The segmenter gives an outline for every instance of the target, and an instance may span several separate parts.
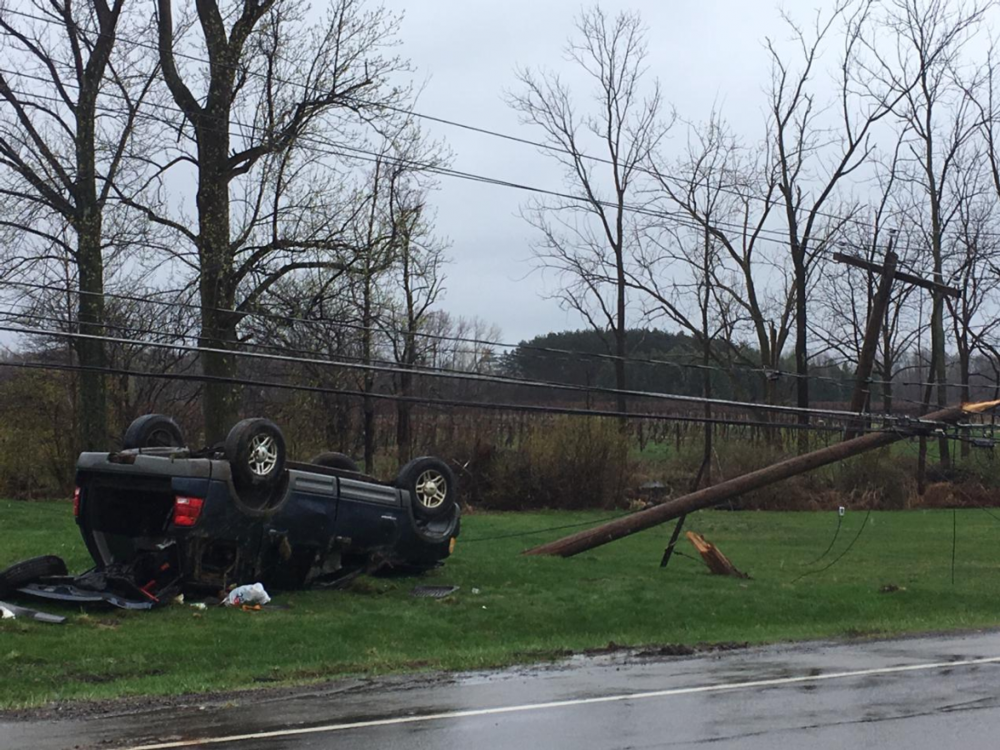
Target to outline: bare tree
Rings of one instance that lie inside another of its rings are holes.
[[[886,8],[881,24],[893,32],[895,42],[883,53],[874,42],[869,45],[874,62],[869,67],[870,77],[892,100],[893,112],[908,135],[905,146],[909,156],[905,181],[915,200],[915,212],[910,218],[915,225],[923,228],[935,281],[943,284],[947,253],[945,235],[949,221],[954,217],[957,204],[949,194],[950,178],[964,149],[975,132],[974,110],[960,71],[962,50],[982,21],[987,6],[976,1],[970,3],[941,0],[893,0]],[[942,295],[934,293],[930,318],[931,348],[929,383],[936,383],[938,405],[947,404],[945,305]],[[950,461],[948,440],[941,438],[939,448],[941,465],[947,467]],[[932,391],[929,385],[924,396],[925,406],[930,402]]]
[[[764,403],[775,404],[782,355],[791,332],[794,290],[775,251],[775,239],[766,228],[778,204],[777,181],[768,142],[750,148],[741,142],[721,117],[714,113],[707,123],[694,129],[685,154],[669,168],[655,163],[651,171],[666,200],[659,204],[668,218],[663,226],[669,228],[668,245],[655,243],[666,251],[644,252],[638,264],[642,272],[633,276],[636,284],[650,296],[659,310],[699,341],[720,366],[741,365],[761,370],[761,387]],[[690,268],[692,276],[680,275],[700,288],[697,317],[683,308],[691,300],[677,280],[673,261],[680,259]],[[710,328],[703,320],[711,308],[718,318]],[[689,234],[687,251],[676,236],[678,230]],[[755,345],[749,350],[737,343],[748,335]],[[725,345],[713,346],[705,339],[713,337]]]
[[[402,464],[412,458],[412,432],[411,421],[412,403],[408,399],[414,395],[414,377],[412,370],[422,359],[427,349],[428,339],[420,335],[428,322],[428,318],[443,291],[444,276],[443,271],[445,245],[432,236],[433,224],[427,217],[427,209],[423,191],[402,198],[396,214],[400,227],[399,249],[393,280],[399,291],[387,320],[386,334],[391,343],[394,360],[402,368],[395,378],[397,395],[401,397],[396,406],[396,440],[398,461]]]
[[[639,14],[623,12],[611,19],[598,5],[583,11],[577,20],[577,35],[569,42],[565,55],[592,83],[591,97],[595,104],[591,113],[578,114],[572,89],[557,72],[518,70],[519,90],[508,95],[508,103],[520,114],[522,122],[542,129],[547,153],[564,169],[566,184],[579,198],[532,201],[523,209],[523,216],[543,237],[534,248],[539,265],[560,274],[563,285],[557,296],[563,304],[581,314],[602,337],[615,362],[616,387],[620,391],[627,387],[627,280],[631,238],[635,236],[637,188],[646,164],[670,127],[662,121],[662,100],[658,81],[646,82],[647,32]],[[588,144],[600,149],[602,161],[596,165],[587,152]],[[619,393],[616,406],[620,412],[626,411],[626,395]]]
[[[712,404],[714,372],[718,364],[726,368],[736,389],[739,385],[736,369],[729,367],[734,356],[740,356],[735,323],[749,311],[761,331],[767,329],[763,311],[756,305],[756,279],[751,271],[742,277],[732,271],[744,260],[732,242],[732,230],[719,228],[744,215],[749,204],[741,202],[735,176],[745,164],[743,150],[721,119],[715,114],[701,127],[690,126],[686,153],[669,168],[657,166],[652,170],[666,199],[665,213],[680,213],[648,227],[636,262],[637,272],[629,276],[630,284],[647,296],[646,310],[651,319],[664,318],[691,336],[697,346],[705,417],[702,463],[691,490],[696,489],[703,479],[710,486],[713,448]],[[760,354],[769,356],[771,343],[765,335]],[[760,221],[767,217],[769,206],[764,204]],[[764,378],[765,390],[769,390],[770,381]],[[741,286],[740,294],[731,293]]]
[[[871,84],[858,57],[867,49],[865,41],[871,22],[871,0],[839,0],[826,19],[819,15],[808,32],[786,15],[798,59],[797,68],[772,39],[767,41],[772,67],[769,97],[770,135],[776,167],[777,187],[782,197],[795,289],[795,353],[797,406],[809,408],[809,348],[808,301],[814,260],[851,218],[852,211],[842,204],[836,216],[827,212],[841,183],[866,163],[873,151],[872,130],[909,91],[909,83],[898,91],[888,87],[867,86],[868,99],[859,96],[857,84],[859,76]],[[838,24],[842,24],[842,51],[838,62],[836,97],[829,108],[813,93],[823,45],[833,34]],[[801,429],[799,436],[800,452],[808,448],[808,433]],[[809,420],[807,412],[800,412],[799,423],[807,425]]]
[[[881,265],[889,248],[896,253],[902,266],[910,265],[917,256],[912,249],[917,243],[912,234],[905,207],[898,202],[906,197],[899,194],[897,180],[900,173],[900,153],[907,134],[900,132],[891,154],[884,160],[874,159],[873,196],[878,199],[872,209],[870,226],[859,213],[856,219],[843,227],[839,243],[848,254],[862,256],[872,264]],[[810,324],[810,334],[846,362],[856,367],[860,359],[867,327],[881,275],[874,272],[863,272],[848,266],[831,266],[824,275],[824,282],[819,289],[820,313]],[[869,388],[868,409],[873,408],[871,403],[874,390],[881,392],[882,411],[891,413],[893,405],[893,381],[903,360],[922,331],[913,316],[913,301],[915,289],[911,284],[893,284],[881,328],[873,371],[880,381],[878,390]]]
[[[186,238],[195,251],[190,261],[197,275],[202,316],[200,342],[204,372],[211,377],[231,378],[236,372],[235,357],[225,352],[234,348],[241,314],[254,309],[272,286],[292,272],[321,269],[343,272],[356,249],[342,238],[353,212],[335,209],[333,174],[320,163],[317,128],[338,137],[355,137],[354,126],[378,119],[385,105],[398,104],[406,93],[390,84],[389,78],[406,67],[397,57],[386,54],[397,28],[397,19],[382,8],[366,10],[360,0],[335,0],[321,23],[309,23],[302,3],[263,0],[222,7],[214,0],[195,2],[195,21],[204,45],[198,62],[174,52],[184,42],[184,23],[175,26],[172,0],[157,0],[159,58],[166,84],[184,119],[177,127],[190,148],[176,163],[193,167],[197,175],[196,229],[187,229],[184,221],[151,215]],[[217,380],[206,385],[204,404],[206,438],[220,440],[236,415],[237,389]]]
[[[42,274],[46,267],[58,275],[66,258],[73,265],[69,280],[80,290],[73,308],[79,332],[91,337],[103,334],[105,268],[108,254],[117,244],[106,233],[106,211],[132,138],[139,106],[152,84],[151,71],[136,69],[133,53],[116,48],[125,0],[96,0],[78,5],[65,0],[33,0],[17,15],[0,8],[0,42],[6,51],[0,77],[0,228],[13,229],[14,241],[5,261],[7,276]],[[79,374],[79,438],[84,449],[97,449],[107,444],[106,380],[100,372],[107,360],[100,338],[76,339],[75,348],[82,370]]]
[[[380,358],[379,353],[388,344],[381,329],[389,304],[390,292],[383,280],[397,261],[401,242],[405,241],[409,218],[398,206],[400,183],[407,169],[404,163],[390,155],[391,147],[387,143],[371,168],[363,211],[359,211],[350,229],[352,242],[364,251],[359,254],[350,279],[349,289],[359,313],[358,357],[363,365],[370,365]],[[364,462],[368,472],[374,472],[376,441],[375,400],[373,396],[377,376],[372,369],[364,369],[358,376],[360,388],[364,394],[362,401],[362,435]]]
[[[952,192],[955,197],[955,215],[952,221],[955,230],[952,234],[955,250],[949,254],[949,282],[959,290],[959,298],[946,298],[958,357],[961,399],[964,403],[973,401],[971,380],[973,359],[977,353],[990,354],[982,343],[995,336],[999,322],[996,317],[996,292],[1000,284],[1000,278],[989,270],[1000,258],[1000,237],[998,233],[998,208],[989,174],[988,161],[980,149],[966,148],[952,173]],[[961,456],[966,459],[971,452],[968,441],[961,444]]]

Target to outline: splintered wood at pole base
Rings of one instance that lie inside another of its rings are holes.
[[[696,532],[688,531],[685,535],[699,553],[710,570],[712,574],[721,575],[726,575],[749,580],[749,575],[737,569],[731,562],[718,548]]]

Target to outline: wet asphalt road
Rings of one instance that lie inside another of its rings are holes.
[[[570,660],[557,665],[500,672],[346,682],[289,695],[273,693],[134,714],[80,720],[0,722],[1,750],[130,747],[210,747],[236,750],[358,748],[396,750],[494,748],[513,749],[710,748],[717,749],[827,748],[1000,749],[1000,633],[993,633],[860,643],[825,643],[731,651],[691,657],[654,657],[623,653]]]

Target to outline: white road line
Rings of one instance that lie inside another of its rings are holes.
[[[983,658],[870,669],[702,686],[603,696],[589,698],[479,709],[453,711],[430,714],[270,731],[151,744],[131,747],[126,750],[163,750],[255,740],[290,737],[350,730],[513,713],[598,704],[747,689],[826,681],[831,680],[883,675],[1000,663],[1000,657]]]

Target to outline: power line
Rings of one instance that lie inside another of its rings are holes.
[[[511,385],[523,385],[531,387],[542,387],[583,392],[630,395],[641,398],[666,398],[677,400],[680,396],[656,392],[628,390],[621,391],[601,386],[590,386],[563,383],[555,381],[543,381],[508,376],[504,376],[504,383]],[[422,365],[411,365],[401,372],[412,374],[422,374],[431,376],[454,377],[465,379],[470,379],[474,376],[466,371]],[[310,362],[314,364],[320,363],[332,366],[339,364],[344,367],[355,368],[378,367],[383,360],[364,359],[347,355],[338,355],[340,359],[355,360],[355,363],[337,361],[326,359]],[[689,367],[696,369],[711,369],[724,372],[723,368],[718,368],[702,365],[678,363],[661,360],[647,360],[635,358],[627,358],[632,362],[669,365],[680,368]],[[109,341],[115,341],[132,345],[145,345],[170,346],[157,343],[138,341],[134,339],[114,339],[103,337]],[[579,356],[588,354],[569,350],[563,350],[544,348],[548,351],[559,352],[563,354]],[[847,383],[826,376],[805,376],[822,380],[830,380],[842,385]],[[866,418],[896,419],[892,414],[885,415],[870,414]],[[221,343],[247,346],[247,342],[227,341]],[[399,363],[388,363],[394,372],[399,372]],[[78,291],[62,288],[52,288],[56,291],[76,293]],[[45,285],[31,284],[24,282],[13,282],[35,288]],[[746,402],[729,402],[733,404],[740,404],[744,409],[752,406]],[[921,404],[923,402],[896,396],[900,400]],[[191,351],[210,350],[203,347],[186,347]],[[831,409],[822,413],[835,416],[839,413]],[[298,350],[304,353],[310,353],[322,356],[329,356],[323,353]],[[158,304],[182,305],[186,303],[173,303],[153,301]],[[251,356],[250,354],[223,350],[231,354]],[[188,336],[179,334],[178,337],[193,339],[199,338],[193,335]],[[778,406],[777,409],[797,409],[800,407],[784,407]],[[288,351],[280,347],[261,347],[265,348],[274,348],[280,351]],[[50,335],[58,335],[65,332],[46,332]],[[772,407],[764,405],[755,407],[767,409]],[[302,322],[316,323],[318,322],[306,319]],[[682,398],[696,399],[700,397],[686,396]],[[708,403],[724,403],[716,399]],[[479,373],[476,377],[491,377]],[[83,336],[87,334],[64,334]],[[16,317],[17,312],[8,314]],[[146,301],[142,298],[128,298]],[[306,360],[297,359],[296,361],[306,362]],[[754,371],[749,368],[744,368],[748,371]],[[849,412],[838,412],[843,415]],[[255,347],[261,345],[248,344]],[[703,399],[698,403],[706,403]],[[46,335],[44,332],[36,335]],[[196,309],[195,305],[189,305]],[[819,413],[816,409],[813,413]]]
[[[484,183],[545,194],[583,203],[591,203],[590,198],[507,181],[472,173],[461,172],[421,162],[385,155],[316,137],[303,136],[303,140],[310,140],[338,150],[333,152],[320,152],[347,158],[354,158],[369,161],[387,160],[409,165],[421,170],[437,174],[462,178]],[[702,226],[694,220],[680,218],[672,214],[626,205],[623,209],[669,220],[683,227],[700,230]],[[835,378],[826,378],[776,369],[740,367],[768,375],[783,375],[787,377],[824,379],[843,388],[844,382]],[[764,237],[759,238],[784,245],[788,240],[777,231],[761,229],[762,233],[767,232],[778,234],[780,238]],[[715,222],[715,226],[735,228],[739,231],[745,231],[744,227],[723,222]],[[60,103],[59,99],[29,92],[24,92],[28,95]],[[837,242],[837,246],[865,250],[842,242]],[[871,385],[878,383],[889,385],[891,381],[880,381],[870,380]],[[238,121],[226,121],[241,127],[250,127]],[[181,113],[179,108],[167,105],[165,108]],[[617,206],[605,201],[600,203],[608,208]],[[41,76],[26,76],[42,81],[47,81]],[[26,75],[9,70],[5,72],[17,75]],[[615,357],[615,355],[593,355],[598,356]],[[494,346],[507,346],[494,342]],[[693,368],[698,365],[686,365]],[[723,367],[718,370],[726,371]],[[700,365],[705,368],[711,366]]]
[[[493,402],[391,394],[358,390],[278,382],[244,378],[232,378],[199,374],[155,372],[128,368],[92,366],[31,361],[0,361],[0,368],[81,372],[96,372],[101,374],[176,381],[217,383],[286,390],[433,406],[559,415],[633,419],[647,421],[677,422],[702,424],[706,423],[742,427],[757,427],[767,429],[807,430],[817,432],[843,432],[842,428],[825,425],[803,425],[797,422],[779,423],[740,419],[716,418],[643,412],[623,412],[612,410],[525,404],[513,402]]]
[[[540,193],[585,204],[594,203],[590,198],[508,181],[471,173],[461,172],[423,162],[385,155],[316,137],[302,136],[301,140],[308,140],[339,150],[320,152],[370,162],[385,160],[412,166],[422,171],[465,179],[488,184]],[[622,209],[668,220],[682,227],[701,230],[703,226],[694,220],[680,218],[675,215],[627,205]],[[768,375],[783,375],[788,377],[824,380],[845,388],[842,380],[821,376],[814,376],[775,369],[760,368],[755,371]],[[765,233],[781,234],[774,230],[759,229],[758,239],[785,245],[788,239],[782,236],[777,238],[761,236]],[[745,227],[724,222],[714,222],[712,226],[733,228],[741,232],[747,231]],[[58,98],[28,93],[28,95],[59,102]],[[601,206],[617,208],[616,204],[605,201],[597,201]],[[843,242],[837,242],[838,247],[853,247],[861,249]],[[250,127],[238,121],[229,123],[244,127]],[[687,365],[691,367],[707,368],[711,366]],[[165,107],[181,113],[177,107]],[[593,355],[612,357],[616,355]],[[880,381],[885,385],[890,381]],[[742,367],[749,370],[755,369]]]
[[[619,355],[529,344],[432,333],[423,331],[410,332],[389,326],[366,326],[346,321],[337,321],[326,318],[306,318],[254,310],[238,311],[226,308],[203,308],[198,304],[174,300],[166,300],[109,292],[93,292],[49,284],[9,280],[0,280],[0,285],[65,294],[99,296],[126,301],[170,307],[180,307],[197,311],[204,309],[248,317],[257,317],[282,323],[300,323],[313,326],[330,326],[341,329],[375,333],[391,333],[451,343],[463,343],[484,347],[534,352],[552,356],[557,360],[573,362],[578,358],[618,361]],[[847,375],[843,378],[813,373],[801,375],[792,371],[736,364],[726,367],[668,360],[657,358],[626,355],[623,360],[630,364],[672,367],[676,369],[714,372],[727,375],[735,371],[762,375],[772,378],[802,378],[829,383],[842,387],[853,386],[853,376]],[[869,378],[868,385],[928,386],[926,382]],[[289,347],[272,347],[257,343],[227,340],[225,343],[262,348],[272,348],[287,351]],[[137,332],[160,333],[159,331],[145,331],[132,327],[120,326],[120,330],[132,330]],[[443,351],[476,355],[476,350],[462,352],[457,349],[447,348]],[[326,354],[315,350],[296,349],[301,353]],[[922,404],[922,402],[897,396],[893,399]],[[964,384],[947,382],[945,386],[960,388]],[[989,377],[982,373],[972,373],[983,378]],[[102,324],[110,328],[117,327],[109,324]],[[194,334],[185,338],[198,338]]]
[[[806,414],[855,420],[861,418],[875,418],[889,421],[900,419],[892,415],[858,414],[850,411],[755,403],[723,399],[709,399],[697,396],[555,383],[545,381],[517,380],[502,376],[473,373],[443,372],[427,372],[405,367],[388,367],[370,364],[315,359],[197,346],[164,343],[89,334],[0,325],[0,331],[29,335],[38,335],[75,340],[93,340],[199,353],[207,353],[300,364],[314,364],[373,372],[421,375],[446,379],[571,391],[580,393],[595,392],[610,395],[622,395],[637,398],[733,408],[791,414]],[[907,423],[920,422],[932,427],[937,424],[906,418]]]
[[[610,159],[581,152],[575,152],[560,146],[530,139],[481,126],[429,114],[405,107],[370,101],[356,96],[344,96],[343,100],[377,109],[392,112],[507,141],[614,167],[615,162]],[[212,61],[187,53],[171,50],[175,57],[206,65],[214,65],[258,78],[267,79],[266,74],[218,61]],[[869,223],[861,219],[815,210],[814,215],[844,223],[851,223],[869,229]],[[301,89],[309,94],[327,93],[315,87],[279,76],[270,75],[270,80]],[[4,9],[10,14],[56,26],[62,26],[57,20],[20,11]],[[768,199],[762,196],[744,193],[730,189],[718,188],[720,192],[744,199],[754,200],[766,203]],[[130,38],[124,42],[159,54],[159,46]],[[638,167],[638,171],[660,179],[663,175],[657,170]],[[681,182],[693,187],[694,180],[682,181]],[[51,79],[41,79],[45,82],[52,83]],[[104,35],[96,31],[97,36]],[[994,235],[1000,236],[1000,231]]]
[[[8,280],[0,280],[0,285],[68,294],[99,296],[127,301],[173,307],[180,307],[200,311],[205,309],[247,317],[254,317],[286,323],[300,323],[316,326],[326,326],[363,332],[390,333],[447,342],[465,343],[478,346],[537,352],[543,354],[556,355],[567,362],[577,358],[587,358],[611,361],[621,359],[618,355],[520,343],[516,344],[508,342],[418,331],[411,332],[392,327],[370,326],[324,318],[306,318],[265,312],[254,309],[242,311],[225,308],[204,308],[197,304],[172,300],[164,300],[107,292],[93,292],[48,284]],[[805,377],[815,379],[826,379],[834,383],[843,384],[841,380],[832,377],[813,374],[803,376],[793,372],[734,364],[729,369],[718,366],[626,355],[623,359],[628,363],[664,366],[682,369],[727,373],[736,370],[771,376]]]
[[[501,186],[537,192],[569,200],[587,203],[593,202],[586,197],[548,190],[534,186],[511,182],[472,173],[462,172],[399,157],[386,156],[347,145],[313,137],[312,141],[340,150],[328,153],[349,158],[362,158],[373,157],[377,159],[385,159],[402,164],[410,165],[422,170],[441,175],[459,177]],[[702,226],[697,221],[686,221],[673,214],[626,205],[624,209],[669,220],[681,226],[698,229]],[[822,376],[801,375],[797,373],[774,371],[768,371],[763,369],[757,371],[769,374],[776,372],[792,377],[824,379]],[[11,74],[24,76],[47,82],[43,77],[33,76],[15,71],[6,71]],[[760,237],[786,245],[787,239],[783,237],[779,239]],[[840,386],[844,385],[843,381],[833,378],[825,378]],[[250,126],[238,121],[228,123],[246,128]],[[28,95],[45,99],[44,95],[28,92]],[[744,231],[742,226],[729,224],[729,226]],[[603,205],[617,207],[608,202],[598,202]],[[709,367],[704,365],[686,365],[690,367]],[[680,363],[663,363],[678,366],[685,366]],[[771,230],[762,229],[761,232],[769,232],[777,234]],[[53,101],[61,101],[54,97],[47,97]],[[179,108],[166,107],[180,112]],[[717,226],[727,226],[723,221]],[[303,139],[309,140],[310,136],[304,136]],[[714,368],[724,372],[724,368]],[[354,152],[353,154],[344,152]],[[888,384],[888,380],[883,383]]]
[[[828,570],[838,563],[844,557],[845,557],[859,539],[867,524],[873,510],[869,508],[857,533],[844,550],[835,558],[830,563],[819,569],[804,572],[792,581],[793,584],[810,575],[822,573]]]
[[[583,206],[594,205],[667,221],[679,227],[701,231],[705,228],[701,223],[684,212],[674,213],[646,208],[624,203],[620,206],[615,202],[540,187],[533,185],[450,168],[434,163],[374,152],[314,135],[300,134],[297,139],[301,142],[312,143],[316,153],[370,163],[388,162],[410,167],[419,172],[469,181],[492,186],[518,190],[578,203]],[[788,237],[780,231],[761,227],[754,229],[755,241],[769,242],[783,246],[788,245]],[[749,230],[746,226],[725,221],[713,221],[710,226],[744,234]],[[58,97],[12,89],[13,93],[55,103],[64,104]],[[0,72],[43,81],[48,80],[41,77],[0,68]],[[252,129],[252,126],[235,119],[231,120],[216,117],[219,121],[238,127]],[[156,108],[183,114],[182,110],[176,106],[160,104]],[[136,111],[136,116],[162,123],[162,118]],[[840,241],[839,246],[862,250],[867,249]],[[125,97],[106,92],[105,96],[125,101]],[[117,111],[103,107],[95,107],[101,111],[113,113]],[[819,243],[819,248],[826,244],[825,240]],[[65,84],[68,88],[74,88],[74,84]],[[322,145],[326,150],[314,147]],[[215,132],[223,132],[219,127]],[[214,119],[207,115],[205,119]]]

